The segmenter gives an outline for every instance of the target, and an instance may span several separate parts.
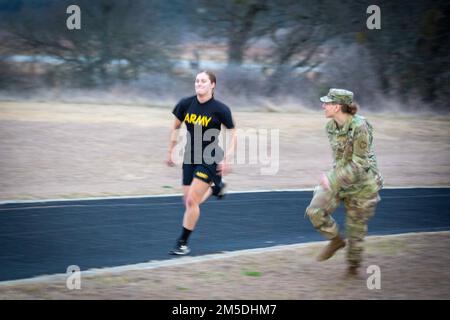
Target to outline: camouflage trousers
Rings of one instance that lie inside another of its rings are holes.
[[[367,224],[369,219],[374,215],[377,203],[381,200],[377,192],[369,195],[365,194],[340,197],[340,196],[328,190],[324,190],[321,186],[315,188],[313,197],[309,206],[307,207],[305,215],[307,215],[315,228],[328,239],[336,237],[339,233],[338,225],[331,215],[338,207],[342,200],[346,210],[346,226],[347,248],[347,260],[350,266],[358,267],[361,263],[363,250],[363,244],[364,238],[367,232]]]

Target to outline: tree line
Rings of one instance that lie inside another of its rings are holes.
[[[186,1],[103,0],[89,1],[44,0],[38,1],[0,0],[0,88],[19,88],[33,85],[88,88],[106,88],[117,83],[131,85],[141,82],[149,75],[163,75],[167,78],[190,79],[191,75],[176,73],[176,61],[186,59],[184,50],[189,43],[211,43],[221,47],[225,57],[220,72],[229,93],[235,95],[253,95],[267,98],[300,95],[311,101],[330,87],[337,86],[351,88],[360,93],[362,102],[369,103],[383,97],[394,97],[400,100],[429,104],[438,109],[446,109],[446,98],[450,93],[449,79],[450,3],[445,1],[386,1],[378,3],[381,13],[381,29],[371,30],[365,25],[369,15],[366,11],[371,1],[291,0],[239,0],[217,1],[200,0]],[[34,72],[32,76],[23,73],[11,59],[18,56],[52,59],[51,68]],[[66,7],[77,4],[81,10],[81,30],[68,30]],[[196,62],[193,56],[191,63],[192,69],[202,65],[202,58],[208,54],[200,49]]]

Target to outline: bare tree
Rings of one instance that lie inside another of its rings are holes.
[[[450,53],[450,3],[443,1],[415,1],[414,5],[406,6],[400,3],[384,1],[380,6],[382,11],[382,29],[376,32],[365,32],[365,43],[370,50],[374,62],[377,68],[377,74],[380,78],[383,89],[386,95],[397,95],[404,101],[421,99],[421,102],[445,102],[435,107],[446,108],[446,99],[450,93],[449,77]]]
[[[8,45],[15,48],[16,52],[25,52],[53,57],[63,62],[58,68],[58,74],[66,75],[83,85],[102,84],[109,84],[115,77],[124,80],[137,78],[140,72],[150,70],[160,70],[168,67],[167,48],[177,39],[170,32],[170,26],[164,25],[160,15],[159,2],[152,2],[148,3],[142,0],[132,1],[104,0],[93,2],[84,0],[77,2],[81,9],[81,30],[68,30],[66,26],[66,9],[70,3],[69,1],[58,2],[54,1],[45,7],[35,7],[31,5],[24,5],[20,11],[9,20],[7,31],[13,37]]]
[[[228,65],[241,65],[244,59],[245,52],[248,47],[250,40],[261,35],[257,27],[257,20],[269,9],[265,0],[244,0],[214,1],[200,0],[198,4],[197,13],[196,17],[200,23],[197,24],[202,33],[207,37],[213,37],[223,39],[227,42],[228,60]]]

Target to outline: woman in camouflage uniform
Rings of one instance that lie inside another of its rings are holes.
[[[331,89],[326,96],[320,98],[326,117],[331,119],[326,126],[326,130],[333,154],[334,162],[333,169],[321,176],[320,185],[315,188],[313,198],[306,210],[306,214],[316,229],[331,241],[316,258],[320,261],[327,260],[339,249],[345,247],[346,243],[339,233],[338,227],[331,215],[339,205],[340,201],[344,203],[346,211],[346,227],[348,251],[347,256],[349,266],[348,275],[356,275],[362,259],[363,241],[367,231],[367,222],[374,215],[376,206],[380,199],[378,192],[382,186],[382,178],[378,170],[376,158],[373,149],[372,127],[364,117],[356,115],[357,107],[353,102],[353,93],[347,90],[339,89]]]

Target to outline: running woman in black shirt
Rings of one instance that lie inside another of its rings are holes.
[[[177,141],[177,131],[183,122],[187,125],[187,140],[183,162],[183,190],[185,209],[182,234],[177,241],[174,249],[169,254],[185,255],[190,252],[187,241],[199,218],[200,212],[199,205],[205,201],[211,194],[222,197],[224,186],[221,177],[228,173],[231,159],[236,142],[234,123],[230,109],[224,104],[214,98],[214,91],[216,84],[216,77],[212,72],[204,71],[196,75],[195,86],[196,95],[181,100],[175,107],[173,111],[175,118],[172,128],[168,156],[166,163],[170,166],[174,166],[172,154]],[[231,141],[226,153],[219,147],[219,136],[222,125],[232,130]]]

